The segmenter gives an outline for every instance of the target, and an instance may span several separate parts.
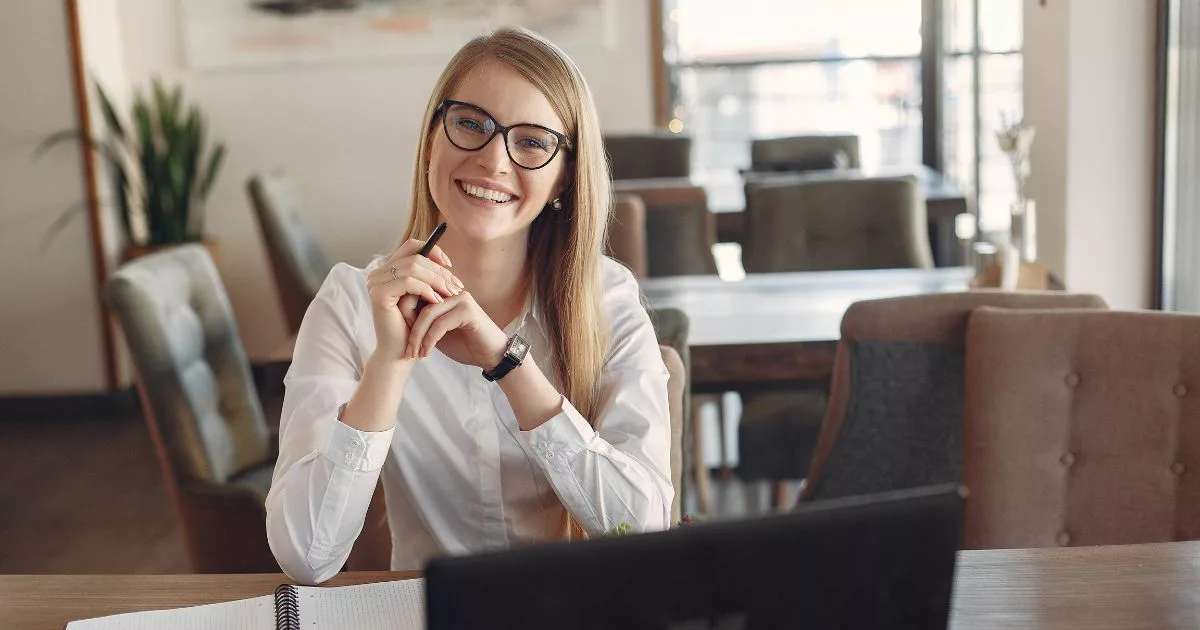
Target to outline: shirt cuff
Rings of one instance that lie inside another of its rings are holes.
[[[333,423],[333,428],[324,450],[324,456],[337,467],[357,472],[370,472],[380,470],[390,449],[395,427],[379,432],[363,432],[338,421]]]
[[[524,434],[527,443],[541,461],[542,465],[551,470],[559,472],[565,472],[571,469],[571,461],[596,437],[596,432],[590,425],[564,396],[560,412],[546,422]]]

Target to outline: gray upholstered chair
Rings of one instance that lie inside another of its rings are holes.
[[[227,295],[209,254],[199,245],[187,245],[134,260],[117,270],[107,283],[107,297],[123,329],[137,372],[137,384],[148,428],[181,524],[193,571],[204,573],[279,572],[266,540],[264,503],[272,473],[278,443],[266,423]]]
[[[711,508],[711,491],[709,477],[700,454],[701,449],[699,427],[692,422],[695,417],[690,383],[691,365],[688,339],[689,323],[687,316],[682,310],[674,308],[648,309],[659,343],[676,351],[679,356],[686,376],[682,384],[680,428],[682,443],[680,454],[680,464],[683,471],[691,471],[691,481],[696,484],[697,500],[701,512],[708,513]],[[677,496],[682,496],[688,488],[688,479],[684,475],[676,483]]]
[[[856,169],[861,167],[859,140],[856,135],[838,134],[818,134],[754,140],[751,144],[751,170],[756,172],[771,171],[806,171],[832,169]]]
[[[646,220],[646,208],[640,197],[632,194],[619,193],[614,196],[613,209],[608,222],[606,254],[617,260],[629,268],[636,278],[645,278],[648,274]]]
[[[632,194],[640,198],[645,208],[645,235],[647,246],[647,277],[688,275],[715,275],[717,270],[712,248],[716,241],[716,225],[714,217],[708,208],[707,194],[704,189],[685,180],[652,180],[615,181],[614,190],[619,194]]]
[[[747,182],[746,232],[743,262],[747,272],[803,271],[894,268],[932,268],[933,262],[929,241],[924,200],[914,177],[878,178],[850,177],[848,178],[798,176]]]
[[[305,312],[331,269],[332,265],[303,216],[303,207],[298,189],[292,178],[282,170],[252,175],[247,182],[247,190],[260,225],[268,253],[272,271],[290,334],[297,334]]]
[[[1093,295],[1050,292],[975,291],[866,301],[852,305],[842,320],[829,403],[801,500],[828,499],[963,480],[963,442],[965,403],[964,346],[969,318],[976,308],[987,306],[1011,309],[1107,309],[1103,300]]]
[[[604,142],[611,163],[611,176],[613,180],[690,177],[691,137],[665,132],[658,133],[619,135],[605,135]]]
[[[661,355],[669,374],[668,385],[668,401],[671,436],[670,456],[671,478],[674,493],[671,508],[671,526],[680,521],[682,513],[684,456],[685,452],[684,443],[684,418],[687,410],[684,400],[689,376],[680,355],[674,347],[667,345],[660,345]]]

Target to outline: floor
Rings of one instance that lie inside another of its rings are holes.
[[[143,420],[135,409],[89,414],[57,413],[0,417],[0,556],[0,574],[76,573],[87,574],[188,573],[186,552]],[[716,470],[713,481],[714,518],[731,518],[770,511],[769,484],[745,484]],[[706,459],[716,469],[720,464],[714,409],[702,412],[702,420],[712,425],[707,435],[715,437],[706,444]],[[685,513],[697,514],[695,496],[685,496]],[[266,406],[278,410],[278,401],[267,400]],[[725,429],[736,440],[736,425]]]

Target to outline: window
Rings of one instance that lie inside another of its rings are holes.
[[[672,127],[693,136],[693,170],[709,181],[739,177],[738,170],[748,167],[750,139],[806,133],[850,132],[859,136],[864,168],[930,163],[922,154],[924,133],[940,133],[943,159],[934,165],[968,190],[977,191],[983,229],[1007,229],[1008,208],[1016,193],[1011,172],[994,136],[1003,119],[1021,115],[1021,0],[940,0],[943,25],[923,25],[923,0],[807,0],[784,4],[775,0],[664,0],[664,47]],[[927,129],[923,119],[922,28],[941,34],[943,108],[937,128]]]

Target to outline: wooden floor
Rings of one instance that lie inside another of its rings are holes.
[[[0,535],[0,573],[188,573],[186,553],[145,427],[138,412],[50,417],[0,417]]]
[[[121,412],[0,414],[0,574],[152,574],[189,572],[186,552],[143,420],[135,409]],[[743,484],[736,479],[716,476],[713,489],[715,518],[733,518],[770,510],[768,484]],[[270,419],[272,408],[278,418],[279,401],[264,399]],[[695,497],[687,496],[684,503],[686,512],[695,513]]]

